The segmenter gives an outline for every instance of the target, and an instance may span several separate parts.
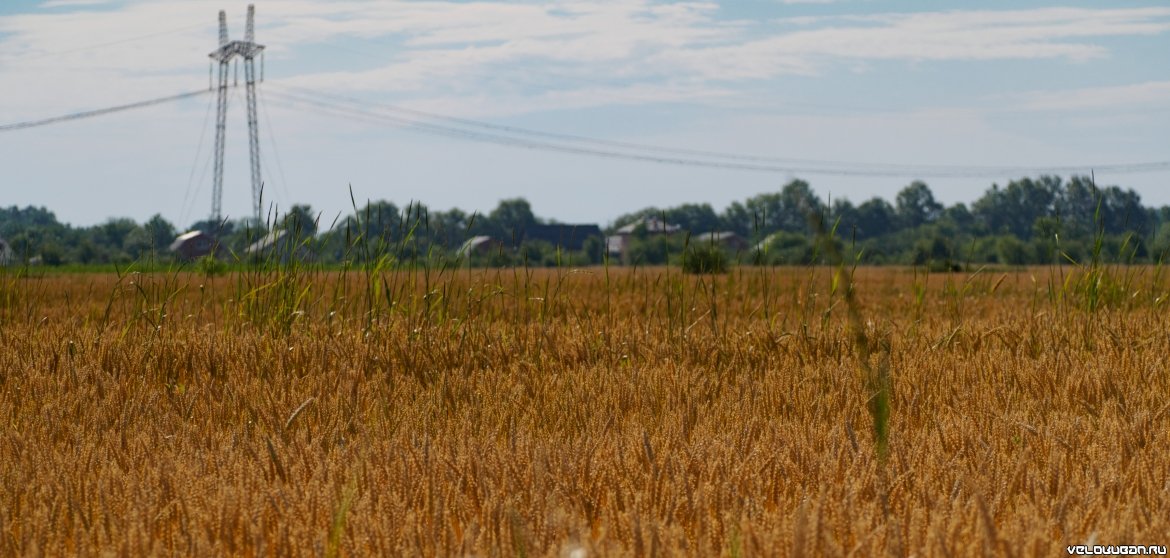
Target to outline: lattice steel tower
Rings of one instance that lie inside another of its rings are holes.
[[[218,17],[219,27],[219,48],[209,54],[210,58],[219,63],[218,74],[218,96],[216,130],[213,195],[211,220],[217,223],[223,218],[221,213],[228,83],[230,62],[238,56],[244,59],[247,113],[250,152],[252,199],[255,218],[259,221],[261,216],[261,180],[255,83],[256,79],[254,59],[265,47],[254,42],[254,5],[249,5],[247,11],[246,28],[244,41],[229,41],[228,37],[225,12],[221,10]]]

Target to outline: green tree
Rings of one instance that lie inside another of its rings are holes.
[[[666,235],[650,235],[642,236],[635,234],[631,239],[624,255],[625,263],[636,265],[659,265],[668,263],[669,254],[681,252],[681,245]]]
[[[432,215],[431,223],[433,228],[433,235],[438,243],[446,249],[456,249],[470,237],[469,229],[473,217],[458,209],[454,208],[444,212],[439,212]],[[473,218],[478,219],[479,215]]]
[[[942,214],[943,206],[935,200],[932,192],[926,183],[919,181],[914,181],[898,193],[896,199],[896,210],[898,218],[904,228],[912,228],[933,222]]]
[[[968,233],[973,230],[976,222],[974,217],[965,204],[958,203],[944,209],[939,220],[942,223],[948,223],[955,228],[956,232]]]
[[[875,238],[891,233],[897,229],[897,213],[893,206],[883,198],[875,197],[858,206],[856,212],[856,224],[859,238]]]
[[[1058,177],[1043,176],[1035,180],[1028,178],[1012,181],[1002,189],[994,184],[973,206],[973,211],[977,219],[991,234],[1011,234],[1023,240],[1031,239],[1034,229],[1034,224],[1037,219],[1058,215],[1057,207],[1064,190]]]
[[[998,237],[996,242],[997,258],[1000,263],[1012,265],[1021,265],[1029,263],[1030,258],[1028,252],[1026,244],[1017,237],[1009,235],[1003,235]]]
[[[751,213],[743,203],[737,201],[732,203],[720,214],[721,229],[733,231],[746,238],[761,239],[764,235],[761,224],[754,221]]]
[[[732,205],[725,214],[724,220],[729,225],[729,229],[744,235],[762,237],[781,230],[793,232],[803,232],[808,230],[808,220],[810,216],[823,214],[825,209],[824,204],[805,181],[795,179],[782,188],[780,192],[759,194],[748,199],[741,205]]]
[[[585,259],[579,264],[593,264],[602,263],[604,256],[604,252],[606,248],[603,238],[596,236],[590,236],[583,241],[581,251]]]
[[[122,249],[126,256],[131,260],[150,259],[155,259],[156,255],[162,256],[165,246],[160,250],[156,251],[152,244],[152,240],[148,231],[142,227],[135,227],[126,237],[123,243]]]
[[[784,231],[779,231],[771,236],[765,245],[762,255],[762,263],[790,265],[802,265],[810,263],[813,258],[814,247],[808,235],[799,233]]]
[[[1154,238],[1151,253],[1152,258],[1154,262],[1170,263],[1170,221],[1161,224]]]
[[[834,224],[838,224],[838,234],[847,239],[852,237],[857,227],[858,216],[857,209],[847,198],[837,198],[832,201],[832,206],[829,212],[827,226],[831,228]]]
[[[133,220],[128,218],[114,218],[91,229],[90,239],[100,251],[121,251],[128,235],[140,226]]]
[[[159,214],[155,214],[143,224],[143,228],[148,236],[150,245],[153,250],[160,254],[166,251],[177,235],[175,228],[173,225]]]
[[[1066,184],[1061,195],[1055,203],[1055,212],[1064,225],[1062,229],[1071,238],[1085,239],[1094,235],[1098,229],[1098,210],[1100,199],[1100,193],[1089,177],[1074,176]]]
[[[315,236],[318,230],[319,216],[314,214],[310,205],[294,204],[282,220],[282,227],[298,238],[303,238]]]
[[[782,188],[780,195],[781,203],[780,226],[783,230],[796,231],[807,231],[810,217],[823,215],[825,211],[824,204],[812,190],[809,184],[802,180],[794,180]]]
[[[519,234],[532,225],[537,224],[537,220],[528,201],[522,198],[500,200],[498,205],[489,215],[489,219],[497,230],[497,234],[502,238],[509,238],[514,234]]]
[[[913,264],[918,265],[926,265],[936,271],[949,271],[955,269],[956,265],[953,256],[953,251],[944,238],[936,233],[928,236],[922,236],[915,243],[913,249]]]
[[[398,206],[386,200],[372,201],[357,210],[355,214],[342,220],[336,227],[339,237],[343,237],[348,245],[347,251],[359,246],[364,250],[351,252],[351,256],[370,257],[379,257],[394,238],[398,238],[403,225],[403,217]]]
[[[1122,234],[1128,232],[1134,232],[1144,234],[1151,232],[1147,212],[1142,204],[1140,195],[1131,189],[1125,190],[1117,186],[1111,186],[1101,190],[1101,214],[1102,224],[1107,234]]]
[[[683,230],[698,233],[714,231],[722,229],[722,221],[710,204],[685,204],[662,211],[667,223],[680,225]]]

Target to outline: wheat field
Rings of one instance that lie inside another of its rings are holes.
[[[1166,544],[1170,539],[1170,323],[1160,268],[1080,269],[1071,266],[929,275],[912,269],[736,268],[726,275],[687,276],[675,268],[624,269],[337,271],[280,266],[213,276],[187,271],[74,275],[0,273],[0,555],[474,556],[1052,556],[1073,544]]]

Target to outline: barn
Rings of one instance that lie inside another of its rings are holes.
[[[183,234],[177,237],[173,243],[169,246],[170,251],[174,253],[181,259],[185,261],[192,261],[211,254],[215,249],[217,244],[216,239],[212,236],[202,231],[194,230]]]

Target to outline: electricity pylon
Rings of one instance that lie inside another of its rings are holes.
[[[265,47],[254,42],[254,5],[248,5],[244,40],[228,41],[225,11],[219,11],[219,47],[208,56],[219,64],[213,195],[211,218],[212,222],[221,222],[221,213],[228,82],[230,61],[238,56],[244,59],[248,127],[250,150],[252,199],[255,218],[259,221],[261,216],[261,186],[260,163],[256,101],[254,59]]]

